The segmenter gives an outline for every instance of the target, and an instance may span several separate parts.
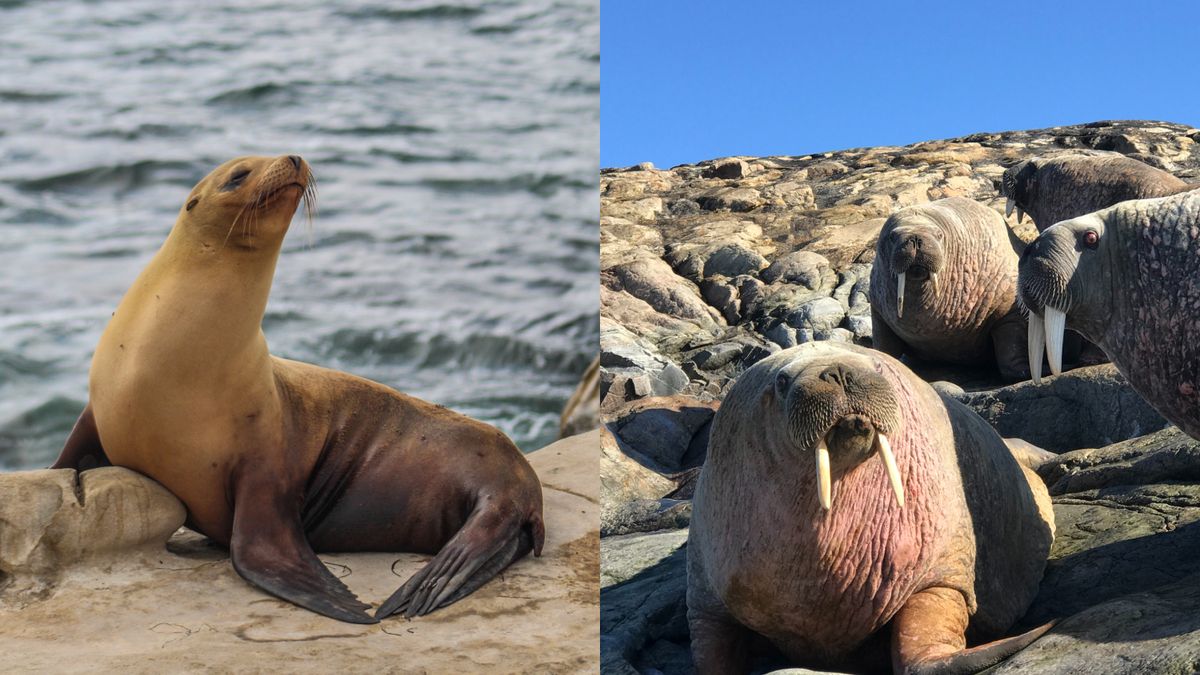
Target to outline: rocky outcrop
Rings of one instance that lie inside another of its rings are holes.
[[[103,564],[115,558],[162,552],[169,538],[184,522],[186,511],[181,502],[156,482],[127,469],[107,467],[79,474],[69,469],[33,471],[0,475],[0,586],[11,596],[40,592],[56,582],[65,569],[78,564]]]
[[[26,672],[88,671],[150,673],[179,670],[321,672],[343,670],[349,662],[417,672],[531,672],[572,673],[596,670],[599,613],[597,431],[561,440],[527,456],[543,483],[546,542],[541,558],[526,556],[462,601],[417,620],[389,619],[375,626],[339,623],[273,598],[248,585],[233,570],[226,550],[187,530],[179,530],[155,556],[114,556],[98,566],[85,561],[62,570],[56,583],[38,597],[19,596],[7,589],[0,591],[0,653],[5,654],[4,668]],[[377,605],[432,557],[418,554],[357,553],[321,555],[326,565],[364,600]],[[38,483],[37,493],[61,482],[49,472],[0,475],[0,486],[15,480]],[[170,504],[110,499],[109,506],[136,516],[155,509],[170,511]],[[0,492],[0,527],[5,527],[10,513],[24,514],[31,507],[14,505]],[[85,489],[85,510],[103,503],[103,496]]]
[[[630,485],[629,490],[606,489],[602,533],[602,672],[688,673],[691,668],[686,620],[686,543],[691,491],[707,447],[707,424],[729,385],[746,368],[777,349],[820,338],[871,344],[868,272],[876,236],[887,216],[897,208],[951,196],[969,197],[1004,213],[995,184],[1006,166],[1028,157],[1073,152],[1120,152],[1168,170],[1190,182],[1200,182],[1200,129],[1158,122],[1100,122],[1045,130],[981,134],[902,147],[863,148],[801,157],[732,157],[660,170],[648,165],[602,171],[601,381],[609,483]],[[1200,444],[1167,425],[1109,365],[1077,369],[1037,385],[1027,382],[1003,387],[993,372],[911,364],[940,391],[974,409],[1027,456],[1036,456],[1053,496],[1058,533],[1039,595],[1018,629],[1062,618],[1050,634],[994,672],[1191,672],[1200,657],[1200,623],[1195,620],[1200,534]],[[1031,222],[1021,223],[1008,219],[1014,245],[1037,234]],[[1029,444],[1063,454],[1051,458]]]
[[[621,379],[619,404],[639,397],[724,390],[740,370],[776,349],[817,338],[870,343],[867,277],[877,235],[885,219],[898,208],[952,196],[969,197],[1003,213],[1004,201],[995,187],[1006,167],[1028,157],[1082,152],[1126,154],[1161,167],[1192,183],[1200,176],[1199,130],[1179,124],[1117,121],[1026,131],[987,133],[898,147],[861,148],[801,156],[731,157],[661,170],[646,163],[626,169],[603,169],[601,176],[602,317],[608,320],[602,344],[602,382]],[[644,373],[656,373],[658,380],[629,384],[639,376],[632,369],[619,374],[609,363],[635,340],[648,359],[664,360]],[[1015,215],[1007,219],[1015,240],[1036,236],[1032,222],[1017,223]],[[685,382],[671,365],[687,373]]]

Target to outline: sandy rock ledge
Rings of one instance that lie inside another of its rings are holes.
[[[31,472],[0,476],[0,575],[0,643],[4,669],[41,672],[333,672],[535,672],[558,673],[595,672],[598,667],[599,586],[596,572],[599,554],[598,431],[563,439],[528,456],[544,487],[547,538],[542,558],[526,557],[467,598],[429,616],[410,621],[398,617],[371,626],[345,624],[302,610],[251,588],[232,569],[227,552],[196,533],[177,529],[183,509],[163,488],[132,472],[116,469],[84,473],[82,509],[74,497],[73,472]],[[430,558],[416,554],[361,553],[321,555],[328,567],[365,601],[377,605]],[[95,544],[116,532],[124,550],[119,554]],[[38,592],[31,592],[30,577],[43,578]]]

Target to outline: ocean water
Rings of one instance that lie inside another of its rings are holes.
[[[264,327],[272,353],[356,373],[495,424],[529,452],[555,439],[559,413],[598,344],[599,0],[333,3],[313,0],[195,3],[0,0],[0,469],[34,468],[51,463],[84,404],[92,349],[124,291],[161,244],[192,185],[224,160],[243,154],[300,154],[312,165],[321,195],[311,233],[298,214],[283,247]]]

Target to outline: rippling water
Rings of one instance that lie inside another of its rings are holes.
[[[528,451],[555,438],[559,411],[596,349],[598,288],[599,9],[596,1],[337,3],[297,0],[266,3],[0,2],[0,468],[30,468],[51,463],[85,401],[90,356],[111,310],[166,236],[190,187],[222,161],[241,154],[301,154],[311,163],[320,185],[319,213],[310,236],[298,217],[284,245],[264,326],[273,353],[353,372],[496,424]]]

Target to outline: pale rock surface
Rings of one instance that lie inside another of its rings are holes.
[[[0,669],[39,672],[124,672],[128,673],[195,672],[420,672],[559,673],[594,672],[598,669],[598,431],[559,441],[527,456],[543,482],[547,538],[542,558],[525,557],[464,600],[420,619],[391,618],[377,625],[353,625],[330,620],[269,596],[246,584],[233,570],[226,551],[183,529],[154,555],[111,558],[103,564],[79,564],[61,570],[58,580],[38,598],[0,592]],[[365,601],[377,605],[431,557],[412,554],[358,553],[322,555],[325,564]],[[55,486],[63,483],[45,472],[33,472]],[[142,508],[125,505],[126,514]]]

